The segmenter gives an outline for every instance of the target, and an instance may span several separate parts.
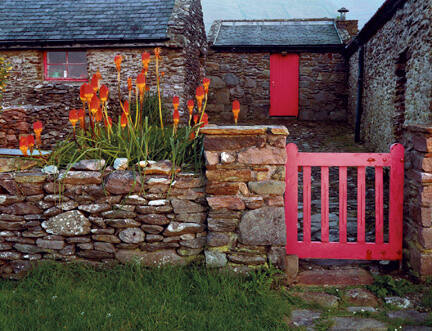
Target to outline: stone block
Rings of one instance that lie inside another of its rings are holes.
[[[209,181],[218,182],[247,182],[251,180],[252,180],[252,171],[249,169],[239,169],[237,170],[207,170],[206,172],[206,176]]]
[[[204,147],[205,151],[239,151],[245,148],[252,147],[264,147],[266,139],[264,135],[241,135],[235,136],[231,135],[225,136],[217,135],[219,136],[206,136],[204,140]]]
[[[186,260],[178,255],[175,250],[168,249],[165,249],[154,252],[146,252],[134,250],[119,250],[115,255],[116,259],[123,263],[139,263],[145,266],[159,266],[167,264],[174,265],[182,265],[186,264]]]
[[[192,233],[198,233],[204,231],[205,229],[204,225],[199,224],[195,223],[185,223],[171,222],[168,226],[163,233],[163,235],[168,237],[171,236],[178,236],[183,234]]]
[[[63,184],[79,185],[80,184],[101,184],[102,182],[102,175],[100,172],[84,171],[61,171],[60,174],[59,178]]]
[[[90,160],[82,160],[78,162],[73,164],[72,167],[73,170],[88,171],[101,171],[105,165],[106,161],[102,159],[92,159]]]
[[[286,153],[285,149],[281,148],[277,148],[272,146],[266,146],[265,148],[261,148],[253,147],[249,148],[246,150],[238,153],[238,162],[242,164],[272,165],[285,165],[286,161]]]
[[[267,180],[263,181],[255,182],[249,182],[248,184],[249,190],[259,195],[278,195],[282,196],[284,194],[285,190],[285,182],[281,181]]]
[[[42,223],[42,227],[44,228],[47,233],[58,235],[69,236],[76,236],[85,235],[90,233],[90,222],[80,211],[74,210],[75,211],[70,211],[57,215]]]
[[[139,175],[131,171],[114,171],[108,175],[105,179],[105,188],[109,193],[116,194],[129,194],[133,192],[138,192],[141,188],[141,180]]]
[[[427,228],[419,227],[418,230],[418,236],[420,244],[426,249],[428,250],[432,249],[432,229],[431,227]]]
[[[248,195],[249,193],[248,188],[246,184],[241,182],[229,182],[221,183],[209,182],[206,187],[206,192],[207,194],[216,195],[236,195],[240,193],[244,195]]]
[[[423,135],[415,135],[413,138],[413,145],[415,149],[416,150],[420,152],[428,152],[428,153],[432,152],[432,138],[431,136]]]
[[[123,242],[131,244],[142,243],[145,239],[145,234],[141,229],[137,228],[129,228],[124,230],[119,233],[119,237]]]
[[[127,228],[140,227],[141,225],[141,223],[136,221],[133,219],[109,219],[104,222],[109,226],[110,226],[114,228]]]
[[[205,207],[200,204],[195,202],[182,200],[178,199],[171,199],[171,203],[176,214],[189,213],[197,213],[205,211]]]
[[[227,258],[225,253],[220,252],[216,251],[209,251],[207,250],[203,253],[205,253],[206,266],[210,268],[218,268],[226,266],[228,262]]]
[[[207,245],[211,247],[220,247],[228,245],[230,241],[230,237],[227,233],[217,232],[210,232],[207,237]]]
[[[263,207],[264,203],[264,199],[261,197],[244,197],[242,198],[245,204],[247,209],[257,209]]]
[[[243,210],[245,209],[245,205],[241,198],[234,196],[215,196],[213,197],[207,197],[207,201],[210,207],[214,210],[222,209],[225,208],[231,210]]]
[[[94,214],[96,214],[102,212],[107,211],[111,209],[111,207],[109,204],[105,203],[100,203],[102,204],[94,204],[82,205],[78,207],[79,210]]]
[[[36,242],[37,246],[41,248],[59,250],[64,248],[65,244],[63,240],[47,240],[40,238],[38,238]]]
[[[145,215],[138,215],[136,219],[140,221],[141,222],[152,225],[166,225],[170,223],[170,221],[165,215],[155,214],[147,214]]]
[[[114,235],[92,235],[92,239],[95,241],[99,241],[111,243],[119,243],[121,242],[119,238]]]

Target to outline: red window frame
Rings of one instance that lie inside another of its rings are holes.
[[[68,73],[68,64],[75,64],[73,65],[81,64],[85,64],[87,67],[87,62],[85,63],[70,63],[68,62],[69,52],[73,52],[74,51],[58,50],[53,50],[51,51],[45,51],[44,54],[44,79],[48,81],[70,81],[83,82],[87,82],[88,80],[88,72],[86,78],[61,78],[49,77],[48,74],[48,66],[51,65],[65,65],[67,73]],[[55,51],[60,52],[58,51],[65,52],[66,59],[66,63],[52,63],[48,64],[48,53],[51,52],[57,52]]]

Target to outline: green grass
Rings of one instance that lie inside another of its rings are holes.
[[[0,319],[0,330],[7,330],[141,330],[266,330],[288,329],[284,316],[289,316],[290,306],[284,291],[272,290],[266,274],[261,272],[249,277],[242,277],[226,273],[206,270],[201,267],[147,269],[136,266],[118,266],[111,269],[97,269],[80,265],[65,265],[42,264],[21,282],[1,280]]]

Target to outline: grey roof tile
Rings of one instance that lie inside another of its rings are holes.
[[[219,47],[236,46],[248,47],[273,46],[314,46],[343,45],[340,39],[333,21],[329,20],[266,20],[248,21],[222,21],[218,31],[214,40],[213,46]]]
[[[138,40],[155,40],[167,38],[168,23],[174,7],[174,0],[36,0],[1,0],[0,5],[0,42],[20,42],[28,40],[45,42],[54,41],[94,41],[118,38],[119,32],[123,41]]]

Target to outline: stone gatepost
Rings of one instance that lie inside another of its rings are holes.
[[[432,277],[432,126],[418,125],[410,125],[405,128],[404,132],[403,143],[406,149],[405,166],[406,170],[405,187],[404,230],[404,238],[408,250],[410,265],[421,278]]]
[[[222,267],[227,266],[241,272],[251,267],[262,266],[271,264],[283,269],[286,267],[286,255],[285,251],[286,237],[284,206],[286,152],[285,148],[288,131],[285,126],[250,126],[246,127],[228,126],[208,126],[201,131],[205,136],[204,144],[206,163],[206,188],[207,200],[209,207],[207,248],[205,252],[207,267]]]

